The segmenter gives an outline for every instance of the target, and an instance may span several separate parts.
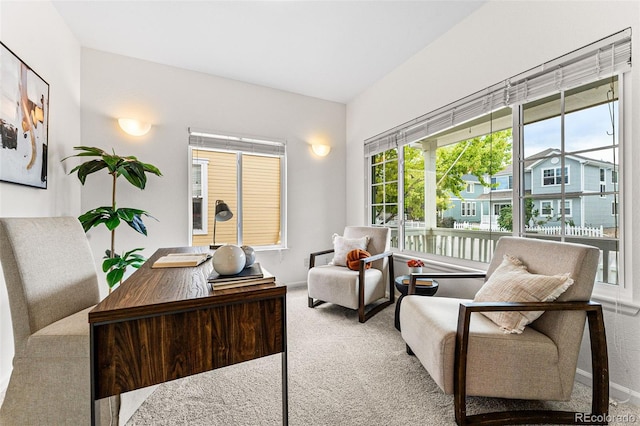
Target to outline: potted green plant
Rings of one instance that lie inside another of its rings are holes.
[[[145,189],[147,178],[146,174],[151,173],[161,177],[162,174],[158,168],[150,164],[141,162],[135,156],[117,156],[113,150],[113,155],[99,148],[93,147],[79,146],[73,148],[81,152],[63,159],[63,161],[73,157],[96,157],[73,168],[68,174],[76,173],[83,186],[88,175],[105,169],[112,177],[111,206],[96,207],[78,217],[86,232],[93,227],[104,224],[111,233],[111,240],[110,249],[105,250],[105,259],[102,266],[110,292],[115,285],[121,282],[126,270],[130,266],[136,268],[140,267],[146,259],[138,253],[144,248],[138,248],[124,252],[121,256],[115,252],[115,232],[119,225],[125,222],[134,230],[146,236],[148,232],[141,216],[153,217],[146,211],[138,209],[122,207],[116,208],[116,185],[118,177],[124,176],[127,181],[141,190]]]

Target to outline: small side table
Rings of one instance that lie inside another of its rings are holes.
[[[403,297],[408,294],[410,275],[403,275],[395,278],[395,287],[401,294],[396,303],[395,318],[395,328],[400,331],[400,326],[399,317],[400,307]],[[437,281],[432,279],[417,279],[416,284],[416,295],[423,296],[431,296],[435,295],[438,289],[439,285]]]

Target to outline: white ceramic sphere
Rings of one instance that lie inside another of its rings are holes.
[[[254,264],[256,259],[255,251],[251,246],[243,245],[241,247],[245,254],[246,258],[245,268],[246,267],[248,267]]]
[[[215,250],[212,260],[215,271],[221,275],[232,275],[237,274],[245,268],[246,258],[244,251],[239,247],[235,245],[223,245]]]

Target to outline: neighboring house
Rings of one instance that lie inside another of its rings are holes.
[[[543,224],[547,226],[558,226],[564,208],[565,222],[574,226],[586,227],[593,226],[612,227],[617,225],[617,204],[613,191],[617,192],[617,166],[611,162],[599,161],[581,155],[569,155],[565,156],[564,196],[564,207],[561,199],[562,167],[557,150],[548,149],[525,159],[524,194],[530,194],[534,200],[534,210],[538,212],[530,225]],[[466,175],[462,178],[468,182],[467,191],[460,192],[461,197],[450,196],[452,207],[444,212],[443,217],[451,217],[458,222],[470,222],[488,230],[490,224],[492,229],[497,229],[497,219],[502,208],[512,204],[513,188],[513,179],[512,166],[507,167],[490,178],[494,188],[484,188],[475,176]]]
[[[488,210],[488,204],[479,198],[487,191],[476,176],[468,174],[461,177],[466,183],[466,188],[461,191],[459,197],[452,194],[450,197],[450,208],[443,212],[443,217],[451,217],[457,222],[480,223],[483,216],[487,214]]]

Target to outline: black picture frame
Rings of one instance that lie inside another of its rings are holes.
[[[0,181],[47,189],[48,159],[49,89],[49,84],[4,44],[0,42],[0,120]]]

